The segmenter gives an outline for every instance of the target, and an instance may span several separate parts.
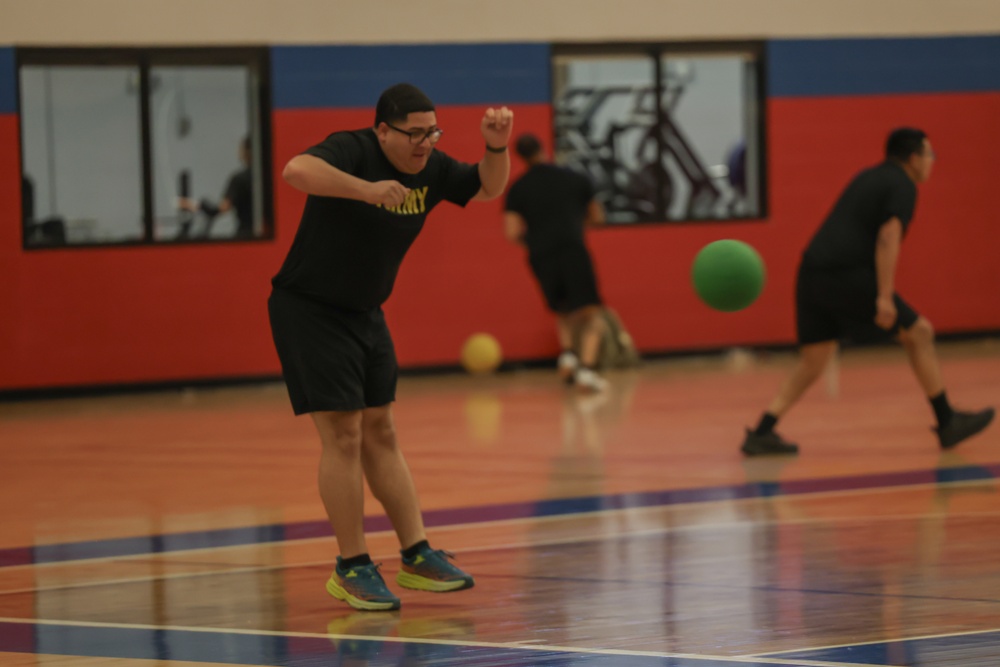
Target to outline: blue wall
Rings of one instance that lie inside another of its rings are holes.
[[[372,108],[382,90],[396,83],[409,81],[420,87],[438,105],[547,103],[550,99],[549,45],[545,44],[358,46],[338,47],[334,46],[276,47],[272,49],[273,102],[276,109],[317,108]]]
[[[0,47],[0,114],[16,113],[16,75],[14,53],[13,48],[7,47]]]
[[[1000,91],[1000,36],[982,37],[881,39],[777,40],[768,42],[767,52],[769,65],[768,80],[769,94],[774,97],[879,95],[918,93]]]

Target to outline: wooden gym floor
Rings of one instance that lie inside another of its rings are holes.
[[[779,427],[803,447],[798,458],[744,460],[737,450],[744,426],[754,421],[790,367],[792,356],[739,354],[649,362],[639,370],[612,374],[609,393],[580,397],[557,383],[551,371],[524,371],[483,378],[447,376],[402,379],[396,412],[398,430],[417,483],[433,544],[451,550],[478,582],[473,590],[448,595],[401,591],[394,585],[399,550],[378,505],[369,498],[370,548],[404,605],[399,613],[360,613],[327,596],[323,585],[337,553],[314,486],[318,446],[310,419],[293,417],[282,384],[110,397],[0,403],[0,665],[446,665],[688,667],[895,665],[997,667],[1000,658],[1000,426],[942,455],[930,430],[932,415],[898,349],[851,350]],[[971,408],[1000,403],[1000,341],[942,344],[942,361],[953,404]]]

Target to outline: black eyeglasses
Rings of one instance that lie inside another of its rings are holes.
[[[432,145],[438,142],[443,134],[443,130],[439,128],[433,128],[426,130],[421,129],[405,130],[401,129],[386,122],[386,125],[392,129],[409,137],[409,143],[415,145],[419,145],[425,140],[429,140]]]

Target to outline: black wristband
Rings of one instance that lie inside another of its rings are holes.
[[[485,147],[488,152],[495,153],[502,153],[507,151],[507,145],[497,148],[492,147],[487,143]]]

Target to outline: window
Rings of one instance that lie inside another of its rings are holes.
[[[553,62],[555,143],[557,161],[591,177],[611,223],[712,220],[758,218],[764,215],[761,47],[755,43],[729,47],[698,45],[642,45],[595,47],[560,46],[554,50]]]
[[[26,248],[270,238],[272,234],[269,159],[269,116],[266,49],[24,49],[18,51],[19,66],[24,244]]]

